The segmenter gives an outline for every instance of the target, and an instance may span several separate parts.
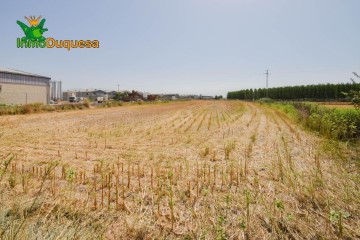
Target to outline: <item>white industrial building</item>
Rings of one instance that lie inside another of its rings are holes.
[[[11,69],[4,68],[0,68],[0,104],[12,105],[21,104],[39,103],[48,104],[50,101],[50,82],[51,78],[49,77],[39,75]]]

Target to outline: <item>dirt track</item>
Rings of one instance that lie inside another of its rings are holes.
[[[347,153],[324,144],[323,140],[297,126],[282,113],[259,105],[234,101],[192,101],[173,103],[130,106],[115,108],[15,116],[0,117],[0,160],[12,153],[17,155],[16,161],[27,166],[39,165],[55,160],[81,171],[91,173],[95,165],[102,161],[111,164],[120,163],[142,165],[141,187],[129,191],[126,201],[128,211],[118,213],[125,217],[111,223],[105,236],[110,239],[127,236],[136,237],[140,230],[146,237],[199,238],[213,239],[222,235],[227,238],[248,238],[261,239],[266,238],[315,239],[319,237],[334,238],[340,234],[352,238],[360,237],[359,198],[359,185],[356,179],[356,172],[350,172]],[[150,190],[150,168],[160,165],[172,170],[175,177],[175,226],[170,226],[167,196],[163,199],[161,213],[155,211],[155,196]],[[343,219],[343,233],[339,233],[338,222],[329,216],[341,212],[347,217]],[[190,185],[190,199],[186,198],[188,185]]]

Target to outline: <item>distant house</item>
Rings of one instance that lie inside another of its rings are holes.
[[[107,94],[109,98],[110,99],[114,99],[116,95],[118,92],[116,91],[110,91],[108,92],[107,93]]]
[[[214,97],[212,96],[200,96],[200,99],[206,99],[204,100],[209,99],[214,99]]]
[[[75,90],[65,91],[63,94],[63,99],[67,101],[68,101],[70,97],[75,97],[79,99],[88,99],[92,101],[95,101],[99,98],[97,97],[102,97],[105,99],[109,99],[114,97],[116,92],[114,91],[107,91],[96,89],[87,89],[85,90]]]
[[[135,102],[140,101],[145,101],[145,99],[142,94],[138,92],[133,90],[132,92],[128,94],[128,96],[123,98],[123,100],[128,102],[135,101]]]
[[[68,91],[64,91],[63,94],[63,100],[68,101],[69,101],[69,98],[72,97],[76,97],[77,95],[77,91],[69,90]]]
[[[92,95],[91,100],[95,100],[99,97],[109,98],[108,97],[108,95],[106,91],[100,90],[96,90],[92,92]]]
[[[183,99],[198,99],[201,97],[198,95],[181,95],[180,98]]]
[[[175,100],[179,98],[179,94],[163,94],[162,96],[161,94],[161,99],[166,100]]]
[[[151,95],[147,95],[147,100],[150,101],[156,101],[159,97],[160,96],[153,94],[149,94]]]

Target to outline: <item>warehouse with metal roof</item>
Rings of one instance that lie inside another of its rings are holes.
[[[22,104],[39,103],[48,104],[50,100],[50,82],[51,78],[44,76],[6,68],[0,68],[0,104],[13,105]]]

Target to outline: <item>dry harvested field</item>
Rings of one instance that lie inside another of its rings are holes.
[[[190,101],[170,103],[138,105],[114,108],[0,117],[0,159],[1,163],[0,180],[0,233],[3,239],[99,239],[241,239],[360,239],[360,216],[359,172],[354,163],[355,153],[345,146],[324,140],[292,123],[285,115],[275,110],[254,104],[237,101]]]
[[[346,104],[342,105],[337,105],[325,104],[324,106],[331,108],[347,109],[354,109],[354,107],[355,106]]]

